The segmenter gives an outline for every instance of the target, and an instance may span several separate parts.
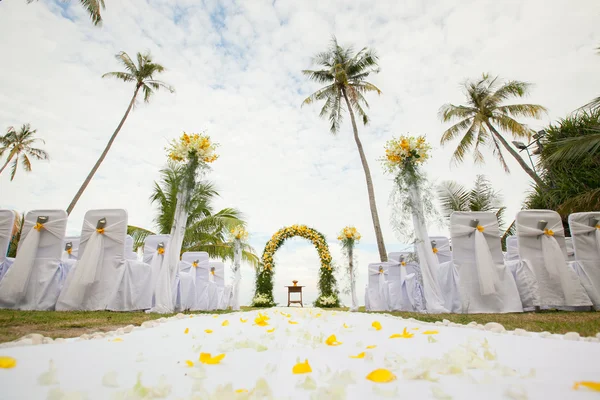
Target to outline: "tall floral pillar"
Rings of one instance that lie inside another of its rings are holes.
[[[241,266],[242,246],[242,242],[248,240],[248,233],[243,226],[238,226],[230,231],[233,237],[234,253],[234,258],[233,271],[234,277],[232,299],[231,304],[232,310],[240,310],[239,295],[239,288],[241,281]]]
[[[338,237],[341,242],[343,251],[348,259],[348,271],[350,282],[351,306],[350,311],[358,311],[358,303],[356,293],[356,287],[354,261],[354,245],[362,238],[355,227],[348,226],[343,229]]]
[[[411,213],[414,231],[415,246],[423,279],[424,291],[427,311],[431,313],[444,313],[449,312],[444,306],[443,296],[435,274],[439,264],[431,246],[425,220],[424,203],[421,193],[426,179],[420,167],[428,158],[430,147],[423,136],[415,137],[402,136],[399,138],[388,141],[385,146],[386,156],[384,160],[384,166],[387,172],[395,174],[395,181],[398,186],[399,192],[404,194],[404,208]]]
[[[154,305],[151,311],[161,313],[170,313],[176,311],[174,306],[176,295],[173,291],[176,283],[179,262],[187,225],[189,210],[190,197],[194,187],[199,179],[209,170],[209,164],[215,161],[218,157],[215,152],[217,145],[211,142],[210,137],[204,134],[188,134],[184,132],[180,138],[172,141],[167,148],[169,158],[181,166],[179,178],[179,191],[176,198],[177,202],[164,263],[161,267],[154,291]]]

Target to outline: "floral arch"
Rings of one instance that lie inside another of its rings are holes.
[[[274,306],[273,289],[274,257],[275,253],[283,244],[287,239],[298,236],[310,240],[315,247],[319,255],[321,264],[320,270],[319,287],[319,296],[315,302],[315,306],[322,307],[339,307],[339,302],[337,286],[332,263],[332,259],[327,242],[324,235],[314,229],[310,228],[305,225],[294,225],[278,230],[272,237],[266,245],[261,258],[262,264],[257,270],[255,295],[252,305],[262,307]]]

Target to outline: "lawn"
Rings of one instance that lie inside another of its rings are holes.
[[[139,325],[146,321],[174,315],[137,312],[110,312],[106,311],[88,312],[18,311],[14,310],[0,310],[0,342],[12,341],[30,333],[38,333],[48,337],[57,338],[77,337],[83,334],[99,331],[108,331],[129,325]],[[490,322],[499,322],[508,330],[519,328],[535,332],[546,331],[556,333],[578,332],[583,336],[594,336],[600,332],[600,313],[594,312],[574,312],[544,311],[546,312],[514,314],[424,314],[405,312],[393,312],[388,314],[430,322],[440,321],[444,319],[457,323],[466,324],[472,321],[483,324]],[[216,311],[207,314],[226,313],[231,311]],[[254,308],[242,307],[243,311],[249,311]],[[193,312],[199,314],[204,312]]]

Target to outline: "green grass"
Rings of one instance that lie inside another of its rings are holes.
[[[38,333],[48,337],[57,338],[63,338],[76,337],[86,333],[114,330],[127,325],[139,325],[146,321],[174,315],[137,312],[110,312],[106,311],[88,312],[18,311],[14,310],[0,310],[0,342],[12,341],[30,333]],[[472,321],[483,324],[490,322],[499,322],[508,330],[519,328],[535,332],[546,331],[556,333],[578,332],[583,336],[595,336],[600,330],[600,313],[594,312],[574,312],[544,311],[546,312],[515,314],[424,314],[404,312],[393,312],[389,314],[406,318],[413,318],[427,322],[433,322],[445,319],[456,323],[467,324]],[[232,311],[217,311],[215,312],[192,312],[199,314],[224,314]],[[242,307],[243,311],[254,310],[250,307]],[[347,308],[337,308],[342,312]],[[364,312],[364,307],[359,310]]]

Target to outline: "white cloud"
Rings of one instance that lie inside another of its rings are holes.
[[[508,160],[513,173],[506,176],[488,151],[485,166],[473,166],[469,159],[463,166],[450,166],[451,147],[441,149],[438,141],[445,127],[437,120],[437,110],[443,103],[464,101],[458,83],[486,71],[506,77],[536,83],[530,101],[548,106],[550,113],[544,120],[531,123],[536,129],[557,119],[598,95],[600,76],[596,73],[600,60],[593,50],[600,42],[597,20],[600,4],[593,0],[579,2],[531,0],[509,2],[479,1],[396,2],[286,1],[225,2],[185,0],[108,0],[103,28],[94,28],[77,2],[41,1],[27,6],[24,0],[0,2],[0,52],[3,56],[3,72],[0,76],[0,128],[30,122],[44,140],[52,159],[49,163],[35,162],[32,174],[19,171],[15,182],[9,183],[7,173],[0,176],[0,205],[19,210],[66,207],[121,118],[134,89],[120,82],[100,79],[103,73],[121,68],[112,56],[123,49],[131,54],[148,49],[168,70],[162,78],[177,88],[175,95],[159,91],[149,105],[140,103],[130,116],[108,156],[70,218],[69,232],[78,232],[86,209],[116,207],[128,209],[131,224],[152,227],[153,209],[147,199],[164,159],[165,142],[182,132],[206,129],[220,144],[221,157],[210,176],[222,193],[218,207],[237,206],[246,214],[258,253],[270,235],[282,226],[303,222],[327,234],[337,261],[342,262],[335,236],[344,225],[355,224],[364,236],[358,256],[362,268],[377,257],[362,169],[347,119],[338,136],[329,135],[327,122],[319,119],[317,106],[300,107],[303,98],[318,87],[299,74],[301,69],[310,67],[310,56],[325,48],[332,33],[344,44],[373,46],[379,53],[382,72],[371,80],[384,91],[381,97],[370,97],[372,124],[359,130],[371,167],[388,252],[400,246],[389,224],[388,196],[392,189],[391,177],[384,175],[377,160],[387,139],[406,132],[425,133],[434,145],[433,159],[426,168],[431,178],[438,181],[452,179],[469,185],[479,172],[488,175],[504,195],[509,217],[518,210],[530,183],[515,161]],[[317,281],[318,260],[310,245],[285,245],[278,254],[276,297],[282,303],[285,295],[282,285],[301,275],[301,282]],[[243,300],[250,300],[252,289],[252,271],[246,267]],[[314,299],[316,292],[312,282],[307,287],[306,299]],[[367,276],[359,275],[359,299]]]

